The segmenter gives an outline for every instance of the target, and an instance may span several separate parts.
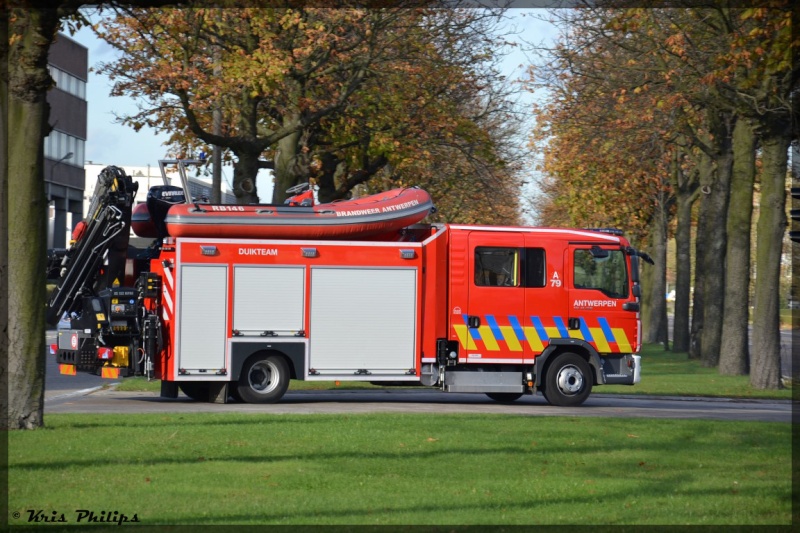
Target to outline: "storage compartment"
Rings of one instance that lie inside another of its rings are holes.
[[[228,268],[224,265],[183,265],[180,270],[178,310],[179,314],[178,347],[178,368],[188,374],[213,375],[225,368],[225,352],[227,327],[227,288]]]
[[[304,267],[252,266],[235,266],[234,271],[234,296],[233,329],[238,331],[241,335],[260,335],[264,334],[287,335],[294,335],[304,330],[305,298],[304,292],[305,272]]]
[[[413,268],[353,268],[313,267],[311,272],[310,349],[309,371],[313,375],[351,375],[373,380],[382,376],[401,376],[413,374],[416,346],[417,310],[417,270]]]

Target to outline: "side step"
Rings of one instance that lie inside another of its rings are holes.
[[[445,373],[445,380],[443,388],[444,392],[487,393],[524,393],[523,372],[487,372],[465,371],[451,371]]]

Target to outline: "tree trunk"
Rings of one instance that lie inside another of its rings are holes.
[[[9,140],[8,173],[16,178],[9,181],[9,197],[15,200],[9,204],[8,248],[26,252],[15,254],[9,265],[8,293],[9,331],[9,420],[11,429],[32,429],[43,425],[45,331],[44,306],[31,305],[31,301],[43,303],[46,297],[45,273],[46,257],[45,250],[47,239],[46,220],[47,214],[43,175],[43,146],[41,141],[44,137],[42,125],[48,113],[46,102],[23,102],[12,97],[9,102],[9,130],[16,133]]]
[[[650,308],[644,334],[644,343],[664,343],[668,349],[668,327],[666,301],[666,267],[667,245],[667,211],[662,198],[655,210],[651,227],[652,257],[654,264],[650,287]]]
[[[9,359],[8,300],[8,206],[8,114],[7,102],[9,101],[8,80],[5,75],[8,67],[8,49],[7,45],[9,41],[8,24],[8,11],[4,8],[0,13],[0,67],[4,75],[0,75],[0,418],[0,429],[5,430],[9,429],[8,408],[8,371],[7,363]],[[6,519],[0,523],[8,523]]]
[[[32,429],[43,425],[45,355],[45,319],[44,315],[45,285],[46,202],[43,171],[43,140],[49,129],[47,122],[49,107],[46,101],[46,93],[51,81],[47,68],[48,50],[56,31],[58,16],[55,9],[14,10],[16,18],[10,28],[22,38],[9,50],[9,97],[3,102],[8,104],[8,131],[15,133],[8,140],[7,175],[15,178],[8,181],[8,216],[8,249],[17,251],[13,257],[9,256],[8,283],[8,320],[9,342],[8,367],[8,420],[10,429]]]
[[[697,185],[689,188],[678,187],[676,193],[676,213],[677,223],[675,236],[676,248],[676,272],[675,303],[673,325],[673,350],[677,352],[688,352],[690,345],[690,319],[691,277],[691,218],[692,206],[696,198]]]
[[[781,389],[780,354],[779,286],[782,242],[786,228],[785,201],[785,186],[787,163],[787,154],[790,142],[788,134],[765,137],[761,139],[763,166],[761,185],[760,211],[757,227],[756,277],[753,320],[753,347],[750,382],[753,387],[759,389]]]
[[[341,161],[332,154],[325,152],[320,157],[320,169],[317,175],[318,197],[320,203],[327,203],[335,200],[337,187],[336,182],[336,177]]]
[[[274,177],[275,185],[274,185],[272,202],[276,204],[282,204],[289,195],[285,191],[296,184],[296,177],[294,169],[301,132],[297,131],[284,137],[278,141],[278,151],[275,161]]]
[[[222,152],[223,148],[218,146],[212,146],[212,181],[210,202],[213,204],[222,204],[221,183],[221,172]]]
[[[749,353],[748,325],[749,304],[751,229],[755,164],[756,137],[749,119],[739,118],[733,131],[733,148],[734,154],[727,228],[728,238],[726,256],[725,294],[721,348],[719,362],[719,373],[725,375],[743,375],[748,373]]]
[[[210,200],[212,204],[222,204],[221,183],[221,168],[223,147],[216,145],[212,145],[212,175],[211,196]],[[221,102],[217,102],[212,111],[212,133],[216,136],[221,136],[222,132],[222,115]],[[222,68],[220,64],[220,52],[219,47],[215,46],[212,53],[214,64],[213,71],[215,79],[222,75]]]
[[[722,324],[725,282],[725,256],[727,236],[726,228],[732,166],[733,159],[731,139],[733,119],[730,115],[718,115],[711,120],[720,119],[720,124],[712,128],[717,153],[714,158],[716,175],[705,198],[704,204],[708,210],[706,245],[706,251],[702,267],[705,271],[704,288],[704,315],[701,339],[701,360],[704,367],[714,367],[718,365],[721,346]]]
[[[706,191],[710,192],[710,185],[713,178],[713,165],[709,156],[702,154],[699,163],[700,189],[701,193],[695,242],[695,263],[694,286],[689,354],[690,359],[700,359],[702,352],[701,348],[702,334],[704,327],[704,303],[706,271],[703,267],[705,261],[709,228],[709,200]]]
[[[260,203],[257,192],[256,179],[260,166],[259,160],[260,156],[260,152],[251,152],[237,151],[235,155],[239,158],[234,165],[233,186],[233,190],[237,203],[245,205]]]

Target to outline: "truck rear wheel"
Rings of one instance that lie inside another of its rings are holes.
[[[238,395],[245,403],[274,403],[281,399],[288,388],[290,380],[290,374],[288,366],[284,358],[277,355],[269,355],[257,354],[248,359],[244,365],[236,387]]]
[[[523,393],[486,393],[486,396],[495,401],[501,403],[511,403],[515,401],[521,397]]]
[[[208,383],[198,382],[183,382],[178,385],[180,389],[186,396],[195,401],[208,401],[210,389]]]
[[[547,401],[552,405],[561,406],[576,406],[581,404],[587,399],[591,392],[593,383],[591,369],[586,360],[574,353],[561,353],[548,366],[545,374],[542,392]]]

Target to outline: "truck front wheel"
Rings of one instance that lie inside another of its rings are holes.
[[[521,397],[523,393],[486,393],[486,396],[495,401],[501,403],[511,403],[515,401]]]
[[[257,354],[249,358],[244,365],[236,387],[238,395],[245,403],[274,403],[281,399],[288,388],[290,380],[290,374],[288,366],[284,358],[277,355],[266,356]]]
[[[590,365],[580,356],[574,353],[564,353],[557,356],[548,366],[544,378],[542,390],[543,395],[550,404],[558,406],[577,406],[583,403],[590,395],[592,388],[592,377]]]

